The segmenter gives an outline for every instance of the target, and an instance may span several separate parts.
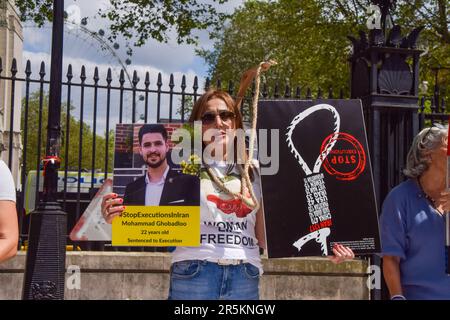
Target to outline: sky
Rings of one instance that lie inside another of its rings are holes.
[[[195,45],[177,45],[175,37],[171,37],[168,43],[159,43],[154,40],[149,40],[144,47],[135,47],[132,57],[126,56],[125,43],[123,39],[117,41],[119,48],[110,50],[102,49],[102,41],[96,39],[90,33],[102,29],[107,32],[107,21],[95,15],[99,9],[109,5],[107,0],[65,0],[65,9],[69,16],[68,20],[79,23],[81,17],[88,17],[88,22],[84,29],[71,24],[65,24],[63,64],[63,80],[66,80],[67,65],[71,64],[73,69],[74,81],[78,81],[82,64],[86,67],[87,83],[93,83],[92,79],[95,66],[99,68],[100,79],[99,84],[104,85],[107,69],[112,67],[113,83],[117,85],[121,64],[124,64],[131,78],[135,70],[140,80],[138,87],[142,87],[146,72],[150,73],[150,89],[156,89],[157,75],[161,72],[163,83],[162,90],[169,90],[168,86],[170,74],[174,74],[175,86],[174,91],[180,90],[182,75],[186,75],[187,87],[192,88],[194,77],[199,76],[199,87],[203,87],[208,68],[203,59],[195,55]],[[41,61],[45,62],[47,74],[45,78],[49,79],[50,65],[51,39],[51,24],[39,28],[29,23],[24,23],[23,28],[24,39],[23,48],[23,65],[30,59],[32,67],[32,77],[38,77],[38,72]],[[87,89],[85,95],[85,121],[92,126],[92,116],[86,116],[92,113],[93,107],[92,96],[94,91]],[[73,87],[71,101],[75,108],[72,113],[79,120],[80,91]],[[231,13],[241,4],[244,0],[230,0],[226,3],[219,6],[219,10]],[[200,39],[200,48],[211,48],[213,43],[209,40],[207,32],[198,32]],[[118,116],[117,95],[112,97],[112,123],[116,122]],[[106,92],[99,92],[98,103],[100,110],[105,109],[106,97]],[[168,116],[168,98],[164,96],[162,100],[163,108],[162,117]],[[99,132],[105,130],[105,118],[99,117],[97,125]],[[124,123],[131,120],[130,107],[124,111]],[[132,93],[124,95],[124,105],[130,106]],[[138,102],[138,116],[143,113],[143,102]],[[156,117],[156,113],[154,109],[149,113],[152,122]],[[68,97],[63,87],[63,101]],[[131,58],[131,65],[126,65],[127,58]],[[132,86],[127,80],[125,86]],[[34,90],[38,90],[36,84]]]
[[[154,72],[162,72],[164,76],[173,73],[182,73],[196,75],[203,78],[207,73],[207,67],[202,58],[195,56],[195,45],[178,45],[173,36],[169,43],[160,43],[151,39],[145,46],[133,49],[132,64],[126,68],[131,75],[134,69],[144,69]],[[118,40],[119,50],[114,50],[117,58],[102,51],[100,42],[77,28],[65,25],[64,54],[65,65],[70,60],[71,64],[75,61],[98,65],[109,64],[118,64],[118,58],[124,63],[128,57],[125,52],[125,42]],[[65,0],[65,9],[68,13],[70,20],[76,21],[83,17],[88,17],[87,30],[95,32],[101,29],[107,30],[107,20],[95,16],[98,9],[107,7],[108,1],[103,0]],[[27,22],[24,26],[24,58],[32,60],[37,60],[34,56],[48,60],[51,49],[51,24],[40,29]],[[226,3],[218,6],[221,11],[232,13],[244,0],[230,0]],[[198,32],[200,39],[200,46],[204,48],[211,48],[212,44],[208,37],[206,32]]]

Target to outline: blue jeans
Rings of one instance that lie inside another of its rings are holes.
[[[220,265],[211,262],[199,260],[188,260],[173,263],[171,267],[170,276],[169,300],[259,300],[259,269],[248,263],[242,263],[238,265]]]

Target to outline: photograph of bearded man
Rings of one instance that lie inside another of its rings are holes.
[[[163,124],[144,124],[140,128],[133,140],[139,143],[137,156],[142,158],[143,164],[146,167],[145,174],[139,177],[135,176],[133,181],[122,185],[120,181],[124,175],[120,173],[114,179],[116,186],[126,186],[122,197],[117,193],[110,193],[103,196],[101,208],[102,215],[107,223],[112,223],[114,217],[121,215],[127,205],[148,206],[199,206],[200,200],[200,181],[198,177],[194,175],[182,174],[179,169],[170,166],[170,153],[171,149],[167,130]],[[123,161],[115,159],[116,165],[121,162],[123,168]],[[116,142],[116,158],[119,149]],[[126,164],[124,168],[129,168]]]
[[[197,176],[183,174],[170,167],[167,159],[170,154],[170,149],[168,141],[168,134],[166,128],[161,124],[144,124],[140,129],[138,133],[139,143],[139,153],[147,167],[147,171],[145,175],[128,184],[126,187],[123,200],[123,205],[132,205],[161,206],[165,205],[188,206],[199,206],[199,180]]]

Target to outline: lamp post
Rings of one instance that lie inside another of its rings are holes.
[[[27,254],[22,298],[28,300],[64,300],[67,220],[67,214],[63,212],[60,205],[57,201],[57,190],[58,170],[60,162],[59,155],[61,129],[60,125],[62,74],[63,42],[64,14],[64,0],[53,0],[53,9],[52,45],[51,60],[49,104],[46,151],[46,156],[43,160],[44,185],[43,196],[36,210],[31,213],[29,236],[29,242]]]

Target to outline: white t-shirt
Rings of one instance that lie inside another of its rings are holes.
[[[202,170],[200,184],[201,187],[200,198],[201,213],[200,218],[201,227],[200,225],[200,247],[177,247],[172,256],[172,262],[187,260],[228,259],[241,259],[255,266],[263,273],[259,250],[259,246],[255,234],[256,215],[258,208],[254,209],[249,208],[238,199],[236,199],[220,190],[211,180],[206,171]],[[235,192],[240,191],[241,181],[237,168],[234,168],[225,180],[225,185],[231,190]],[[253,187],[255,195],[261,205],[261,189],[259,176],[256,174],[253,183]],[[211,167],[219,178],[223,178],[227,169],[225,164],[219,164],[211,165]]]
[[[0,200],[9,200],[15,202],[16,202],[16,197],[14,181],[10,171],[7,165],[1,160],[0,161]]]

